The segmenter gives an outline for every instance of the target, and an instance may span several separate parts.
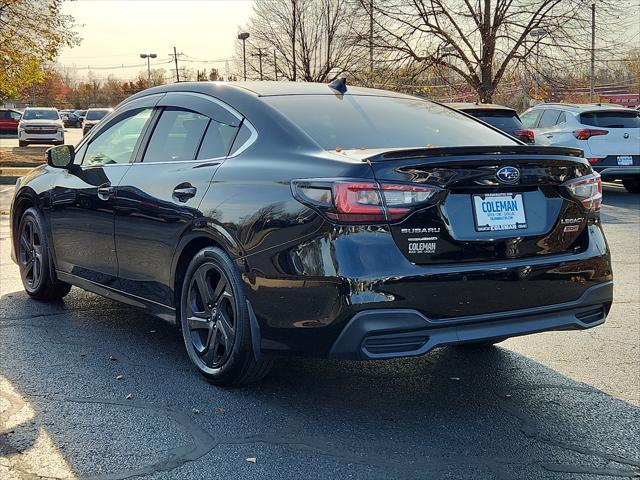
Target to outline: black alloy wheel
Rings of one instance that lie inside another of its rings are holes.
[[[190,338],[193,346],[203,364],[203,368],[212,369],[219,368],[227,361],[235,340],[236,313],[234,296],[225,273],[216,265],[208,263],[199,266],[192,277],[189,287],[187,307],[187,320]]]
[[[261,379],[268,373],[272,365],[272,360],[257,359],[253,349],[252,332],[249,316],[249,306],[244,293],[242,281],[233,261],[223,250],[213,247],[208,247],[197,253],[187,267],[181,291],[180,314],[180,323],[187,352],[191,360],[201,374],[211,383],[222,386],[247,384]]]
[[[20,220],[17,232],[16,252],[23,286],[30,296],[40,300],[59,300],[70,292],[71,285],[58,280],[55,275],[44,227],[45,223],[41,213],[36,208],[30,208],[25,211]]]
[[[35,218],[31,216],[27,216],[22,223],[20,229],[18,248],[21,274],[26,287],[30,290],[34,291],[38,289],[43,279],[43,248],[41,240],[41,234],[36,223]]]

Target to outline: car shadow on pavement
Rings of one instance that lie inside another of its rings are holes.
[[[125,306],[74,288],[64,302],[40,304],[19,291],[3,295],[0,304],[0,373],[1,385],[0,468],[20,479],[29,475],[115,479],[146,475],[150,478],[381,478],[598,479],[636,476],[640,465],[640,409],[582,383],[578,383],[526,357],[499,347],[480,349],[441,348],[421,358],[371,362],[328,361],[304,359],[281,360],[263,382],[242,388],[223,389],[207,384],[190,365],[178,332],[170,325]]]

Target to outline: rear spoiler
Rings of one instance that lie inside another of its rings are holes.
[[[362,161],[378,162],[390,160],[417,158],[454,156],[475,155],[514,154],[552,155],[569,156],[583,158],[584,156],[583,150],[575,148],[550,146],[524,145],[506,145],[502,146],[472,146],[450,147],[419,148],[415,148],[396,150],[392,150],[367,157]]]

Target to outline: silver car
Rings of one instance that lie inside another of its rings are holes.
[[[18,132],[19,146],[23,147],[32,144],[48,144],[59,145],[64,144],[64,129],[63,122],[57,109],[53,108],[26,108],[18,125]]]

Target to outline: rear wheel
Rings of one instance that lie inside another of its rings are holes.
[[[631,193],[640,193],[640,178],[626,178],[628,179],[623,179],[622,182],[626,190]]]
[[[17,254],[21,277],[25,291],[32,297],[41,300],[59,300],[69,293],[71,285],[57,280],[54,273],[44,227],[45,223],[40,212],[34,208],[30,208],[25,211],[20,221],[17,238]]]
[[[256,360],[252,348],[248,307],[239,275],[232,261],[225,252],[218,248],[205,248],[196,254],[188,266],[182,288],[180,316],[184,342],[190,359],[204,377],[213,384],[223,386],[247,384],[263,378],[269,371],[272,365],[270,360]]]

